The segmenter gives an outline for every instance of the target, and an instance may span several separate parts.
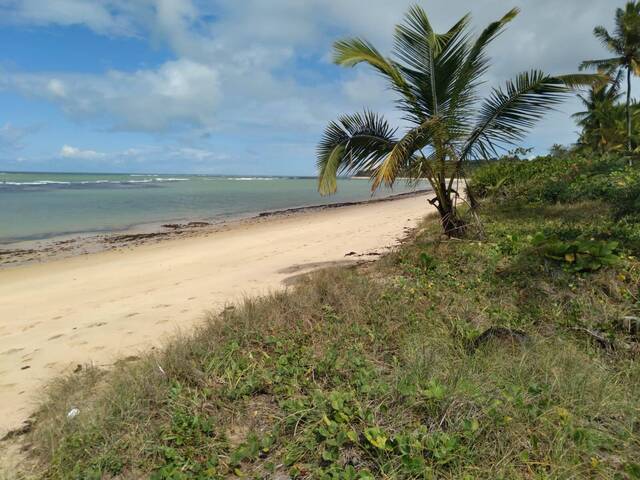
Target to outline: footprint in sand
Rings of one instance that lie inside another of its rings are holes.
[[[6,351],[2,352],[2,355],[8,355],[16,353],[24,350],[24,348],[13,348]]]
[[[169,304],[158,304],[151,308],[157,309],[162,308],[167,308],[172,306]]]
[[[35,322],[35,323],[28,325],[22,328],[22,332],[24,332],[31,329],[35,327],[41,323],[43,322]]]
[[[128,314],[127,313],[126,318],[129,318],[134,316],[139,315],[139,312],[134,312],[132,313]]]
[[[48,338],[48,341],[54,340],[60,338],[64,336],[64,334],[58,334]]]
[[[106,323],[108,322],[95,322],[97,323],[90,324],[85,328],[91,328],[100,327],[108,324]]]

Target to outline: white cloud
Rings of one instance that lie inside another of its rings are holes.
[[[76,25],[84,25],[99,33],[123,34],[132,32],[131,18],[127,17],[126,1],[116,0],[99,0],[95,1],[81,0],[0,0],[0,11],[5,22],[41,25],[55,24],[63,26]]]
[[[52,78],[47,82],[46,87],[46,91],[55,97],[65,98],[67,94],[65,86],[63,82],[56,78]]]
[[[173,171],[171,165],[182,165],[182,170],[186,171],[196,169],[214,169],[233,161],[227,154],[201,148],[186,147],[178,145],[143,145],[115,151],[105,152],[92,149],[85,149],[65,144],[56,155],[36,159],[40,162],[48,162],[58,160],[83,161],[83,168],[92,167],[103,168],[113,166],[120,168],[124,166],[137,171],[146,171],[163,170],[163,165],[165,171]],[[55,165],[60,166],[59,162]]]
[[[60,151],[60,156],[64,158],[71,159],[97,159],[106,157],[106,154],[92,150],[84,150],[68,145],[64,145]]]
[[[39,126],[18,127],[8,122],[1,126],[0,127],[0,150],[5,151],[14,151],[21,150],[24,146],[24,139],[29,135],[33,133],[39,129]]]
[[[104,75],[42,74],[4,73],[4,85],[19,91],[28,96],[47,99],[59,105],[67,114],[76,119],[99,118],[113,124],[116,129],[143,131],[165,131],[173,127],[186,124],[198,126],[211,126],[214,122],[216,106],[220,96],[218,73],[215,68],[185,59],[167,62],[155,70],[140,70],[130,73],[114,70],[108,72]]]
[[[83,25],[99,34],[135,36],[147,39],[150,43],[168,48],[176,58],[156,67],[134,71],[113,70],[95,74],[1,72],[0,86],[55,103],[74,120],[96,121],[99,126],[119,130],[172,134],[221,132],[247,143],[250,136],[260,136],[267,142],[293,141],[308,142],[312,149],[326,122],[340,114],[369,107],[397,120],[391,95],[377,76],[364,68],[346,71],[327,65],[326,59],[334,39],[346,36],[364,36],[386,53],[392,49],[393,29],[413,0],[210,0],[0,0],[0,21],[34,25]],[[477,31],[506,12],[513,5],[521,7],[522,13],[490,49],[494,64],[487,78],[489,87],[500,84],[517,72],[537,66],[555,74],[575,71],[582,58],[598,57],[604,53],[591,33],[595,24],[611,25],[615,7],[624,3],[598,0],[540,0],[536,2],[516,0],[506,6],[503,0],[433,0],[422,2],[436,28],[443,31],[470,9]],[[575,138],[575,128],[569,116],[575,103],[567,103],[562,112],[550,116],[527,142],[544,149],[556,141],[568,142]],[[193,143],[193,158],[215,160]],[[317,71],[323,67],[335,70],[335,76]]]

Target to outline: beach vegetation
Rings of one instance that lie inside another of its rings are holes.
[[[590,200],[604,201],[610,206],[619,229],[624,225],[631,225],[638,221],[640,209],[640,169],[628,164],[624,155],[609,154],[599,157],[579,152],[575,152],[557,156],[548,156],[538,157],[530,161],[507,160],[487,163],[474,171],[470,187],[479,198],[489,198],[493,201],[515,201],[533,203],[571,203]],[[635,241],[637,235],[630,230],[624,235],[628,241]]]
[[[501,150],[516,143],[554,106],[562,102],[574,87],[601,81],[600,76],[577,74],[552,76],[536,69],[521,73],[501,87],[495,87],[483,100],[480,95],[480,87],[491,63],[485,51],[520,11],[513,9],[487,27],[475,38],[471,35],[469,14],[463,17],[444,33],[436,33],[425,11],[419,5],[410,8],[403,21],[395,28],[393,58],[386,57],[366,40],[358,38],[338,41],[334,46],[334,62],[345,67],[352,67],[362,63],[369,65],[385,79],[398,99],[396,105],[405,117],[403,127],[393,127],[382,115],[369,111],[342,116],[329,124],[318,147],[319,192],[326,194],[336,192],[336,176],[340,173],[371,172],[373,190],[383,184],[392,186],[398,178],[427,179],[436,195],[430,202],[437,208],[445,234],[460,236],[465,225],[458,208],[464,176],[464,168],[469,161],[496,157]]]
[[[46,391],[30,432],[20,437],[28,459],[22,466],[24,478],[148,478],[159,479],[262,478],[372,479],[377,478],[584,478],[635,479],[640,475],[640,367],[640,244],[632,239],[640,232],[640,218],[618,212],[617,200],[625,188],[611,178],[639,183],[622,157],[598,159],[568,158],[497,162],[477,170],[471,184],[480,192],[482,232],[469,232],[465,239],[446,238],[439,233],[440,216],[429,216],[400,247],[377,262],[323,270],[304,277],[286,291],[248,300],[213,314],[196,331],[179,334],[164,347],[104,368],[88,367],[55,381]],[[582,195],[586,185],[602,187],[589,196]],[[72,408],[80,413],[69,419]]]

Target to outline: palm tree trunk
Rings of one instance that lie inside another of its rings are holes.
[[[626,107],[626,111],[627,133],[627,150],[630,154],[632,150],[631,137],[632,132],[631,115],[630,109],[631,99],[631,69],[629,65],[627,68],[627,84]],[[630,165],[632,161],[630,157],[629,161]]]
[[[429,202],[436,207],[440,216],[444,234],[450,237],[459,237],[463,235],[465,230],[465,223],[459,216],[457,210],[454,197],[453,192],[446,187],[443,182],[438,182],[440,187],[436,191],[436,198]]]

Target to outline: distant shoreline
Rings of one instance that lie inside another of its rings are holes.
[[[44,237],[0,243],[0,270],[35,263],[43,263],[54,260],[149,243],[155,243],[166,240],[204,235],[229,228],[237,223],[253,223],[274,217],[287,216],[359,205],[365,205],[386,202],[423,195],[433,191],[428,188],[414,191],[396,194],[380,198],[371,198],[366,200],[329,203],[252,212],[228,217],[218,221],[210,219],[195,218],[169,219],[165,221],[135,224],[120,229],[62,233]]]
[[[181,176],[129,174],[30,174],[0,174],[0,201],[4,206],[0,213],[0,248],[21,248],[20,244],[28,243],[30,248],[38,242],[73,239],[80,236],[97,235],[131,231],[146,233],[160,230],[163,223],[197,222],[218,223],[245,218],[272,210],[316,206],[320,204],[364,201],[427,188],[426,183],[381,188],[373,197],[368,181],[344,179],[339,184],[339,190],[335,196],[321,198],[317,191],[316,178],[288,177],[236,177],[201,175]]]

